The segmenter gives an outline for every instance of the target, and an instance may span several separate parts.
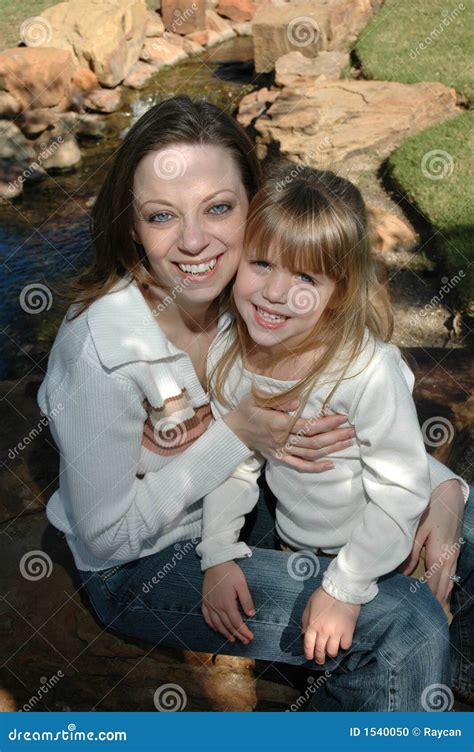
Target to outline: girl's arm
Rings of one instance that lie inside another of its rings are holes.
[[[239,541],[239,535],[245,521],[245,515],[251,512],[258,500],[259,494],[258,480],[264,461],[264,457],[256,456],[242,463],[222,485],[204,497],[203,510],[202,540],[195,550],[202,558],[201,567],[203,571],[213,566],[239,558],[247,558],[251,556],[251,550],[243,541]]]
[[[73,534],[79,537],[93,556],[103,560],[131,560],[139,557],[142,547],[178,521],[185,509],[223,483],[238,465],[252,453],[222,420],[218,420],[194,443],[160,470],[138,478],[137,474],[146,412],[142,403],[143,396],[133,383],[115,373],[110,374],[82,357],[78,362],[69,365],[66,376],[58,386],[40,389],[39,402],[42,412],[52,415],[50,427],[61,454],[59,495],[63,495]],[[59,404],[63,407],[52,412]]]
[[[323,580],[323,587],[330,595],[343,602],[361,604],[372,600],[378,592],[377,578],[397,568],[405,559],[411,549],[418,522],[429,501],[430,483],[426,453],[411,393],[394,353],[391,349],[380,357],[374,356],[351,409],[350,421],[356,426],[362,465],[362,480],[367,502],[364,509],[352,531],[350,539],[329,566]]]

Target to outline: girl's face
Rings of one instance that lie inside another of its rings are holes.
[[[337,283],[324,274],[310,274],[303,271],[296,273],[290,271],[279,263],[278,252],[272,252],[268,261],[258,261],[250,255],[242,257],[233,289],[235,303],[247,327],[251,339],[261,347],[267,347],[288,354],[292,348],[303,342],[313,329],[326,308],[335,289]]]
[[[158,284],[166,289],[178,288],[180,306],[210,303],[217,298],[235,274],[241,254],[248,207],[248,200],[239,170],[229,152],[222,147],[207,145],[188,145],[179,143],[148,154],[141,160],[135,173],[133,190],[135,211],[134,238],[143,245]]]

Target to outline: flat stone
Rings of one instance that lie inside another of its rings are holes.
[[[221,41],[225,41],[236,36],[236,34],[228,21],[220,16],[213,10],[206,10],[206,26],[208,30],[218,33]]]
[[[252,24],[249,20],[248,22],[244,22],[232,23],[232,27],[238,36],[252,36]]]
[[[156,66],[146,62],[139,60],[132,68],[125,79],[123,83],[126,87],[139,90],[145,87],[149,81],[157,72]]]
[[[140,54],[140,59],[153,65],[157,71],[167,67],[172,66],[185,59],[188,56],[184,49],[167,40],[166,36],[161,37],[147,38]]]
[[[408,84],[394,82],[345,80],[333,82],[319,81],[299,87],[281,89],[271,105],[259,103],[253,92],[241,101],[238,118],[242,125],[254,119],[258,142],[266,149],[271,142],[277,144],[282,155],[294,161],[303,161],[314,166],[332,168],[348,176],[359,171],[378,168],[384,159],[406,138],[434,124],[456,115],[461,111],[456,105],[456,91],[436,82]]]

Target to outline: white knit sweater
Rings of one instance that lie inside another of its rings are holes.
[[[38,401],[42,412],[50,418],[51,432],[60,450],[60,485],[47,504],[47,515],[50,522],[64,533],[79,570],[98,570],[154,553],[179,540],[201,536],[202,496],[220,485],[251,452],[221,420],[213,421],[208,396],[202,388],[188,355],[177,348],[166,338],[136,285],[127,278],[112,292],[98,300],[76,319],[62,322],[49,358],[47,374],[39,390]]]
[[[366,332],[364,349],[330,399],[329,411],[346,415],[358,433],[354,445],[331,456],[335,469],[321,473],[302,473],[271,456],[266,457],[266,481],[277,498],[276,525],[280,538],[292,548],[309,552],[305,555],[295,554],[293,576],[304,580],[304,571],[317,570],[317,560],[313,553],[319,549],[336,556],[330,564],[323,578],[323,589],[339,600],[352,603],[364,603],[373,599],[378,591],[377,579],[399,566],[410,552],[420,517],[429,502],[431,488],[447,478],[446,469],[430,457],[431,483],[427,457],[411,393],[415,379],[396,346],[377,341]],[[202,569],[231,559],[252,556],[247,544],[237,541],[245,516],[256,504],[258,497],[257,481],[264,458],[255,454],[253,459],[246,460],[221,487],[210,493],[204,500],[203,539],[196,550],[202,557]],[[285,382],[254,374],[244,369],[240,360],[232,366],[224,392],[233,406],[251,390],[253,381],[261,389],[274,393],[283,392],[296,382]],[[323,374],[305,405],[302,416],[309,419],[319,414],[326,398],[337,381],[340,369],[333,367],[332,372]],[[212,345],[208,359],[209,370],[216,363],[235,336],[232,330],[222,330]],[[213,401],[212,406],[215,416],[221,416],[229,409]],[[465,483],[464,492],[467,499],[468,489]]]

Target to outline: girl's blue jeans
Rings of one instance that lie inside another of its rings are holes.
[[[430,692],[449,694],[452,683],[467,692],[473,692],[472,660],[474,652],[473,626],[474,621],[473,498],[472,492],[466,508],[463,533],[464,541],[457,572],[462,580],[454,588],[451,604],[453,619],[449,629],[446,615],[426,584],[394,572],[379,579],[379,592],[375,599],[362,607],[351,648],[320,666],[304,659],[301,619],[307,600],[319,585],[330,558],[319,557],[319,572],[310,571],[310,576],[297,575],[288,563],[292,554],[279,550],[274,528],[274,502],[267,488],[263,486],[258,506],[247,520],[244,537],[253,548],[253,557],[238,562],[245,574],[257,610],[254,618],[246,618],[255,638],[247,647],[239,642],[231,643],[207,626],[201,614],[202,575],[195,547],[199,541],[181,541],[156,554],[101,571],[79,573],[98,619],[114,632],[172,648],[253,658],[274,663],[300,665],[315,671],[315,678],[321,677],[306,709],[321,711],[422,711],[428,709]]]

